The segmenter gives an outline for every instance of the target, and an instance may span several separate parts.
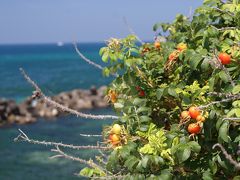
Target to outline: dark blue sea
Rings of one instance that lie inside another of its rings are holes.
[[[79,172],[83,166],[79,163],[64,159],[48,159],[54,153],[50,151],[51,147],[30,144],[22,142],[17,143],[12,140],[18,135],[18,128],[22,129],[29,137],[40,140],[53,141],[79,145],[84,144],[94,144],[102,139],[94,138],[88,138],[80,136],[80,133],[96,134],[100,134],[103,126],[112,122],[109,121],[89,120],[78,118],[70,115],[47,121],[43,119],[39,119],[37,123],[26,125],[16,125],[8,127],[0,128],[0,180],[26,180],[56,179],[60,180],[65,179],[80,179],[75,174]],[[63,91],[67,91],[78,88],[87,89],[94,85],[97,87],[109,84],[112,80],[102,76],[102,72],[87,64],[79,58],[72,44],[64,44],[62,47],[55,44],[40,44],[38,45],[0,45],[0,98],[4,98],[13,99],[20,102],[32,93],[32,87],[26,82],[20,73],[19,68],[22,67],[39,85],[47,95],[51,96]],[[83,43],[77,45],[84,55],[98,63],[104,65],[101,61],[98,51],[105,44],[101,43]],[[87,159],[98,153],[95,151],[83,151],[71,152],[80,157]],[[95,114],[113,114],[113,111],[109,108],[105,109],[95,109],[84,112]]]

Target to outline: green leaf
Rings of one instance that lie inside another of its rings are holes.
[[[218,162],[223,168],[228,169],[228,166],[227,166],[225,161],[222,161],[220,156],[218,154],[217,159]]]
[[[140,127],[140,131],[146,132],[148,130],[149,126],[147,125],[141,125]]]
[[[172,96],[177,98],[178,96],[175,90],[176,89],[174,89],[170,87],[168,89],[168,94]]]
[[[107,67],[103,69],[103,75],[107,76],[107,78],[110,74],[110,71]]]
[[[213,175],[210,171],[209,169],[203,173],[202,179],[205,180],[213,180]]]
[[[139,161],[139,159],[134,156],[129,156],[127,160],[125,161],[124,166],[130,170],[131,171],[132,171]]]
[[[137,106],[145,106],[146,102],[146,100],[144,99],[139,98],[135,98],[133,101],[133,104]]]
[[[143,156],[142,161],[141,159],[141,163],[143,167],[143,168],[147,168],[147,165],[149,160],[149,156]]]
[[[198,55],[195,55],[191,57],[190,60],[190,65],[191,69],[196,70],[196,69],[198,65],[202,59],[202,56]]]
[[[190,146],[184,145],[186,146],[182,146],[179,150],[178,149],[176,153],[179,163],[181,163],[185,161],[189,158],[191,153],[191,149]]]
[[[240,117],[240,108],[236,108],[235,111],[236,116],[239,117]]]
[[[233,102],[232,105],[235,107],[240,107],[240,100],[237,100]]]
[[[234,141],[236,143],[240,142],[240,135],[236,137]]]
[[[106,47],[102,47],[99,52],[99,54],[101,57],[106,50]]]
[[[216,162],[215,161],[211,161],[210,159],[209,164],[209,168],[210,168],[212,173],[215,174],[217,171],[217,167],[218,169]]]
[[[125,106],[121,103],[114,103],[114,108],[119,109],[123,108]]]
[[[108,62],[109,53],[108,52],[104,52],[102,58],[103,62]]]
[[[210,62],[208,61],[211,61],[207,58],[205,58],[202,63],[201,66],[202,70],[207,71],[208,70],[210,66]]]
[[[82,169],[79,173],[79,175],[88,177],[92,177],[93,173],[93,170],[90,168],[86,167]]]
[[[232,179],[235,180],[240,180],[240,176],[236,176]]]
[[[229,128],[229,122],[228,121],[224,121],[220,127],[219,130],[219,138],[223,140],[225,142],[229,142],[229,138],[228,134]]]
[[[153,30],[153,31],[157,31],[157,30],[161,25],[161,23],[156,23],[155,25],[154,23]]]
[[[224,120],[219,118],[217,121],[216,126],[216,130],[217,128],[218,132],[221,126],[224,121]]]
[[[134,60],[132,59],[126,59],[125,62],[126,65],[130,67],[134,64]]]
[[[164,169],[163,171],[162,169],[160,176],[158,176],[158,179],[161,180],[172,180],[172,175],[169,169]]]
[[[151,122],[151,118],[147,116],[140,116],[140,120],[142,123],[147,122]]]
[[[192,141],[188,142],[188,144],[191,148],[192,151],[198,153],[200,152],[201,148],[201,146],[195,141]]]
[[[219,72],[219,76],[222,81],[226,83],[230,81],[229,80],[227,74],[226,75],[225,70],[224,72],[223,70]]]
[[[158,100],[160,100],[163,94],[164,90],[165,89],[157,89],[156,94]]]
[[[240,85],[236,85],[233,89],[232,92],[233,94],[237,94],[240,93]]]
[[[144,113],[148,115],[152,114],[151,113],[151,108],[142,106],[137,109],[137,113]]]

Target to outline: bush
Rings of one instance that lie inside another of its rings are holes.
[[[173,23],[161,23],[154,25],[153,29],[159,33],[154,43],[146,43],[142,45],[136,42],[136,37],[131,35],[124,39],[110,39],[106,47],[101,48],[100,52],[103,62],[107,62],[111,65],[103,70],[105,75],[118,75],[109,87],[109,97],[120,119],[113,124],[121,124],[121,132],[117,135],[111,127],[104,129],[105,139],[113,148],[106,165],[107,170],[114,174],[112,178],[120,176],[126,179],[189,179],[197,178],[210,179],[216,178],[224,179],[239,178],[239,162],[240,122],[240,37],[240,5],[237,0],[225,3],[219,0],[205,0],[202,6],[197,8],[192,18],[181,15],[177,15]],[[116,139],[112,140],[112,135],[116,135]],[[164,38],[163,34],[168,34]]]
[[[102,71],[107,76],[112,75],[116,77],[108,88],[108,97],[112,104],[118,117],[111,117],[116,120],[112,126],[106,126],[103,132],[104,140],[110,150],[106,163],[103,157],[98,157],[101,166],[90,161],[78,160],[90,166],[81,170],[80,175],[90,177],[106,179],[194,179],[239,179],[240,161],[240,125],[240,19],[240,5],[238,0],[224,2],[219,0],[205,0],[202,6],[196,9],[193,17],[178,15],[173,23],[161,23],[154,25],[153,30],[159,33],[154,43],[138,43],[136,36],[130,35],[124,39],[110,39],[105,47],[101,48],[100,53],[102,60],[110,65]],[[57,146],[69,147],[55,142],[57,148],[54,152],[58,152],[63,156],[67,156]],[[22,133],[24,139],[29,142],[38,143],[40,141],[31,141]],[[72,157],[67,158],[77,160]],[[43,96],[47,101],[51,102]]]

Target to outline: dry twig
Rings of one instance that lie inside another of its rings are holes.
[[[216,7],[214,8],[213,9],[219,12],[224,14],[228,14],[230,16],[234,18],[235,16],[235,14],[229,11],[225,11],[219,8]]]
[[[222,103],[227,102],[229,102],[235,100],[240,99],[240,95],[234,95],[234,96],[224,99],[217,101],[210,102],[209,104],[200,106],[197,108],[202,109],[208,108],[208,107],[213,105]]]
[[[74,149],[78,150],[83,149],[88,149],[105,150],[110,150],[111,148],[109,147],[97,145],[97,146],[88,145],[84,146],[78,146],[70,144],[64,144],[60,142],[56,142],[40,141],[32,139],[30,139],[20,128],[19,130],[20,134],[14,139],[15,142],[19,141],[23,141],[33,144],[37,144],[49,146],[58,146],[66,148]]]
[[[102,137],[102,135],[88,134],[80,134],[80,136],[87,137]]]
[[[96,168],[104,172],[106,171],[101,167],[95,163],[91,160],[87,160],[89,161],[79,158],[80,157],[75,157],[67,154],[61,150],[60,149],[57,145],[56,148],[57,149],[53,149],[50,151],[58,153],[57,155],[51,157],[51,158],[55,158],[64,157],[64,158],[79,162],[83,164],[85,164],[89,166],[89,167]]]
[[[135,36],[137,39],[142,45],[145,44],[139,37],[138,35],[137,37],[137,35],[131,27],[128,22],[126,17],[123,17],[123,20],[126,26],[131,34],[135,35]]]
[[[73,43],[75,50],[80,57],[89,64],[97,68],[98,69],[102,70],[105,68],[100,65],[94,62],[83,55],[80,51],[77,46],[77,43],[75,42]]]
[[[227,118],[223,118],[223,120],[227,120],[236,122],[240,122],[240,118],[233,117],[229,118],[231,117]]]
[[[207,95],[221,97],[225,97],[229,98],[234,96],[236,96],[231,93],[226,93],[214,92],[210,92],[208,93],[207,94]]]
[[[50,98],[46,96],[38,86],[26,73],[21,67],[20,70],[26,80],[35,88],[34,95],[34,97],[36,93],[39,99],[40,97],[44,102],[57,108],[65,112],[67,112],[71,114],[76,115],[78,117],[80,117],[90,119],[102,119],[100,120],[109,119],[119,119],[119,117],[118,116],[108,115],[98,115],[86,114],[75,110],[67,107],[55,101],[54,101]]]

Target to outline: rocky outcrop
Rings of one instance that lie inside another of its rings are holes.
[[[0,126],[6,124],[21,124],[32,123],[36,121],[37,119],[41,117],[45,119],[49,119],[53,118],[57,116],[64,115],[65,113],[47,104],[41,100],[33,100],[32,98],[28,98],[22,102],[23,103],[18,104],[13,100],[0,99]],[[101,108],[106,107],[109,105],[104,97],[105,97],[106,86],[103,86],[98,89],[94,87],[88,90],[77,89],[67,92],[63,92],[55,96],[51,97],[51,99],[65,106],[80,111],[78,110],[97,108]]]

